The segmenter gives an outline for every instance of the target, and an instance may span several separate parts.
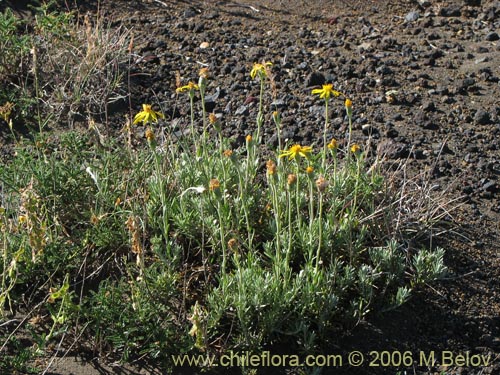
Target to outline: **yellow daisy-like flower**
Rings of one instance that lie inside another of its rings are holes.
[[[178,93],[186,92],[190,92],[195,90],[199,90],[199,86],[193,82],[190,81],[188,84],[177,88],[176,91]]]
[[[143,104],[142,106],[143,110],[135,115],[133,123],[134,125],[142,121],[143,125],[150,123],[156,123],[158,122],[158,118],[164,118],[164,116],[161,112],[157,112],[153,110],[151,105],[147,104]]]
[[[324,99],[328,100],[332,95],[336,97],[343,95],[340,92],[333,89],[333,84],[325,84],[324,86],[323,84],[321,89],[313,89],[312,92],[313,95],[318,94],[320,95],[320,98],[324,98]]]
[[[332,139],[328,145],[327,144],[328,149],[333,150],[337,149],[338,147],[338,143],[336,139]]]
[[[350,150],[352,153],[356,153],[360,152],[361,149],[359,145],[358,144],[353,144],[350,148]]]
[[[260,63],[254,63],[253,67],[250,73],[251,78],[254,80],[258,73],[261,77],[263,76],[267,76],[267,68],[268,66],[272,66],[272,63],[268,62],[263,62],[262,64]]]
[[[282,152],[279,157],[284,157],[288,156],[290,160],[294,159],[298,156],[305,157],[303,158],[308,158],[310,153],[312,152],[312,147],[310,146],[301,146],[300,144],[296,144],[292,146],[287,150]]]

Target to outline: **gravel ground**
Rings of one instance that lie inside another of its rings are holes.
[[[252,64],[263,60],[272,62],[275,88],[267,93],[266,101],[283,116],[283,138],[306,144],[321,145],[324,118],[322,103],[310,94],[311,88],[329,81],[354,101],[354,139],[389,166],[406,162],[410,176],[425,171],[426,183],[449,201],[461,197],[462,205],[451,213],[457,226],[442,235],[435,234],[434,243],[447,248],[446,263],[451,272],[447,280],[416,294],[411,301],[396,311],[369,317],[324,352],[346,353],[356,349],[368,354],[370,350],[407,351],[440,354],[444,351],[488,355],[497,360],[488,366],[416,367],[414,374],[433,374],[445,370],[450,374],[500,374],[500,199],[500,141],[500,2],[491,0],[369,0],[365,1],[239,0],[229,1],[115,0],[101,2],[101,11],[113,24],[131,29],[134,36],[134,59],[131,74],[133,109],[139,109],[143,102],[156,103],[167,116],[164,126],[179,128],[188,118],[189,109],[187,98],[174,95],[177,73],[184,82],[197,79],[199,67],[208,66],[211,72],[208,107],[221,116],[225,133],[237,146],[254,127],[259,86],[248,77]],[[117,369],[97,366],[98,360],[88,360],[83,367],[71,357],[52,365],[52,374],[84,374],[111,373]],[[331,136],[344,140],[346,132],[342,101],[331,109]],[[335,369],[335,373],[364,374],[388,374],[393,370],[365,366],[357,369],[349,368]],[[269,118],[262,138],[273,148],[278,142]],[[81,1],[81,10],[96,9],[96,1]],[[151,370],[127,368],[125,373],[155,373]]]

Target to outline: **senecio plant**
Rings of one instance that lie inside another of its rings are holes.
[[[45,140],[38,145],[39,157],[19,151],[16,162],[0,171],[4,189],[16,191],[0,211],[0,231],[3,256],[0,302],[7,311],[15,302],[15,291],[27,280],[37,285],[48,285],[47,296],[54,322],[48,336],[53,338],[70,328],[71,321],[86,321],[85,327],[96,339],[96,347],[114,346],[126,359],[135,354],[154,358],[192,351],[214,352],[219,349],[258,350],[273,344],[288,344],[307,353],[318,349],[339,325],[352,325],[372,311],[395,308],[407,300],[412,289],[444,275],[443,250],[409,253],[401,232],[394,229],[397,205],[376,166],[367,167],[366,150],[352,140],[353,101],[328,84],[311,92],[325,101],[324,137],[311,145],[281,140],[281,113],[266,111],[265,99],[272,66],[270,62],[254,64],[249,77],[258,81],[260,96],[254,133],[245,134],[242,145],[223,136],[224,120],[216,113],[206,113],[204,99],[211,86],[208,68],[199,72],[198,83],[190,82],[175,89],[181,101],[185,92],[190,104],[190,120],[182,137],[162,129],[163,112],[146,103],[128,128],[133,134],[143,125],[146,147],[139,150],[110,142],[110,147],[90,147],[76,135],[69,136],[61,146],[53,149]],[[328,107],[341,97],[349,125],[346,141],[339,142],[329,128]],[[279,141],[278,149],[264,155],[261,127],[274,125]],[[30,180],[17,172],[29,165],[36,172]],[[89,277],[97,278],[91,293],[81,285]],[[101,268],[114,269],[113,278],[106,278]],[[203,119],[195,117],[200,104]],[[64,196],[64,203],[53,199]]]

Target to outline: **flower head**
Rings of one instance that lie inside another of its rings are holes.
[[[338,144],[337,140],[333,138],[328,145],[327,144],[328,149],[332,150],[336,150],[338,148]]]
[[[252,140],[252,135],[248,134],[245,139],[247,143],[250,143]]]
[[[312,90],[312,94],[319,94],[321,98],[325,98],[323,99],[328,100],[332,95],[336,97],[343,95],[340,92],[333,89],[333,84],[325,84],[324,86],[323,84],[321,89],[314,89]]]
[[[1,106],[0,107],[0,117],[2,118],[7,122],[9,122],[9,119],[12,111],[14,107],[14,104],[10,102],[8,102]]]
[[[220,186],[220,183],[218,179],[211,179],[209,182],[209,190],[211,191],[215,191],[219,190]]]
[[[361,149],[359,145],[357,144],[352,144],[351,148],[350,146],[350,151],[355,154],[359,152],[360,152]]]
[[[157,112],[153,110],[151,105],[147,104],[143,104],[142,106],[143,110],[136,114],[134,118],[133,124],[136,124],[142,121],[143,125],[151,123],[156,123],[158,122],[158,118],[164,118],[164,116],[161,112]]]
[[[289,174],[287,177],[287,181],[288,185],[293,185],[297,180],[297,176],[294,174]]]
[[[210,124],[214,124],[217,123],[218,119],[216,115],[214,113],[210,113],[208,117]]]
[[[227,149],[223,151],[223,155],[226,157],[231,157],[233,155],[233,151],[231,149]]]
[[[150,143],[154,142],[155,138],[155,135],[152,129],[148,127],[146,130],[145,135],[146,138],[149,143]]]
[[[227,244],[228,248],[232,250],[236,247],[238,243],[237,239],[233,238],[231,238],[232,239],[228,240],[228,243]]]
[[[199,77],[203,78],[204,79],[208,79],[209,77],[209,69],[206,67],[204,67],[199,70]]]
[[[309,174],[313,173],[314,171],[314,167],[310,166],[307,166],[306,169],[306,173]]]
[[[352,114],[352,101],[348,98],[347,97],[345,101],[345,105],[346,111],[348,116],[351,116]]]
[[[263,62],[262,64],[260,63],[254,63],[253,67],[250,73],[251,78],[254,79],[257,75],[258,74],[260,78],[266,77],[268,69],[267,68],[268,66],[272,66],[272,62]]]
[[[276,173],[276,169],[277,167],[274,161],[272,160],[268,160],[266,163],[267,173],[270,175],[274,175]]]
[[[308,158],[312,150],[312,146],[301,146],[300,144],[296,144],[292,146],[286,151],[284,151],[280,154],[279,158],[288,156],[290,160],[294,159],[298,156],[305,157],[303,158]]]
[[[199,86],[193,82],[190,81],[187,85],[179,87],[176,90],[177,93],[188,92],[192,92],[196,90],[199,90]]]
[[[322,176],[320,176],[315,182],[317,188],[319,192],[323,193],[327,187],[328,185],[328,181]]]

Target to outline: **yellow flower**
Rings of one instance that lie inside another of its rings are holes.
[[[351,116],[352,114],[352,101],[348,98],[346,98],[345,103],[346,111],[348,116]]]
[[[333,84],[325,84],[324,86],[323,84],[321,89],[314,89],[312,90],[312,94],[319,94],[321,99],[322,98],[328,100],[332,95],[336,97],[343,95],[340,92],[333,89]]]
[[[245,138],[247,143],[250,143],[252,141],[252,137],[250,134],[245,137],[247,138]]]
[[[328,145],[327,144],[328,149],[333,150],[337,149],[338,145],[338,143],[336,139],[332,139]]]
[[[286,151],[284,151],[280,154],[279,158],[288,156],[290,160],[294,159],[298,156],[305,157],[303,158],[308,158],[312,150],[312,146],[301,146],[300,144],[296,144],[292,146]]]
[[[143,110],[135,115],[133,123],[134,125],[142,121],[143,125],[150,123],[154,123],[158,122],[158,118],[164,118],[164,116],[161,112],[157,112],[153,110],[151,105],[147,104],[143,104],[142,106]]]
[[[195,90],[199,90],[199,86],[196,84],[190,81],[187,85],[183,86],[177,88],[176,91],[178,93],[187,92],[185,91],[191,92]]]
[[[276,172],[276,165],[273,160],[269,160],[266,162],[267,172],[270,175],[274,175]]]
[[[306,171],[307,174],[309,174],[313,173],[314,169],[315,168],[311,166],[307,166]]]
[[[353,153],[358,153],[360,150],[361,149],[359,145],[358,144],[354,144],[350,147],[350,151]]]
[[[267,76],[267,68],[268,66],[272,66],[272,63],[268,62],[263,62],[262,64],[258,63],[254,63],[253,67],[250,73],[251,78],[254,79],[258,73],[261,78]]]

